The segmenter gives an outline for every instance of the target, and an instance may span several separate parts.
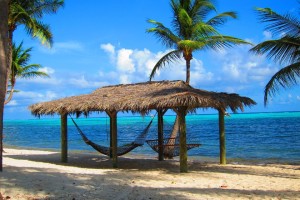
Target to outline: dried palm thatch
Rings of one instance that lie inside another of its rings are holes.
[[[47,102],[38,103],[30,106],[29,108],[33,114],[37,116],[44,115],[75,113],[79,114],[82,113],[87,114],[94,111],[127,111],[144,113],[154,109],[173,109],[181,107],[185,107],[190,110],[198,108],[212,108],[224,111],[229,108],[234,112],[235,112],[239,109],[243,111],[244,106],[249,106],[257,104],[253,100],[247,97],[242,97],[236,94],[232,94],[211,92],[194,88],[182,81],[159,81],[157,82],[148,82],[133,84],[128,84],[102,87],[89,94],[69,97]]]

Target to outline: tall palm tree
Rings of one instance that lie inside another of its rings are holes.
[[[29,48],[24,50],[23,47],[23,42],[16,46],[13,42],[13,50],[12,57],[11,72],[9,78],[10,88],[9,92],[8,90],[9,95],[5,101],[5,104],[9,103],[12,99],[17,78],[29,78],[44,77],[48,77],[50,76],[46,73],[38,70],[42,67],[40,64],[28,64],[29,61],[31,56],[30,53],[32,49],[33,48]]]
[[[297,84],[299,80],[300,74],[300,22],[299,17],[291,16],[290,14],[280,15],[273,11],[269,8],[256,8],[261,22],[269,23],[266,27],[266,29],[276,36],[279,36],[279,39],[269,40],[260,43],[253,47],[250,51],[259,54],[265,54],[271,59],[280,64],[285,66],[273,75],[265,87],[264,94],[264,102],[266,106],[269,97],[276,94],[281,87],[285,89]]]
[[[8,36],[8,27],[9,5],[10,0],[0,0],[0,172],[4,171],[3,170],[3,152],[2,154],[3,146],[3,119],[4,103],[6,91],[6,83],[8,63]]]
[[[161,23],[154,20],[147,20],[155,27],[147,29],[147,32],[152,33],[168,48],[174,48],[175,50],[170,51],[159,60],[154,67],[150,75],[150,81],[154,76],[157,70],[165,66],[165,64],[179,60],[183,56],[186,62],[186,83],[190,84],[190,62],[193,57],[193,52],[198,50],[211,49],[215,50],[239,44],[250,44],[243,40],[233,37],[220,34],[217,30],[218,27],[228,21],[228,19],[237,17],[236,12],[225,12],[218,14],[211,18],[208,18],[212,12],[216,13],[216,9],[211,0],[171,0],[170,6],[171,4],[173,15],[173,19],[172,23],[173,31],[165,26]]]

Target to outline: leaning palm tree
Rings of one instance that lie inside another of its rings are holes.
[[[268,101],[268,97],[275,95],[281,87],[285,89],[297,84],[299,80],[300,74],[300,22],[299,17],[294,17],[289,14],[281,15],[273,11],[269,8],[256,8],[257,11],[260,17],[260,21],[265,22],[270,24],[265,28],[274,34],[273,35],[281,37],[279,39],[269,40],[263,42],[258,44],[249,51],[259,54],[265,54],[276,62],[285,66],[273,75],[265,87],[264,94],[264,100],[265,106]]]
[[[172,30],[168,28],[161,23],[154,20],[147,20],[155,27],[147,29],[147,32],[152,33],[168,48],[173,48],[174,50],[170,51],[159,60],[154,67],[150,75],[150,80],[153,78],[156,72],[167,64],[179,60],[183,57],[186,62],[186,83],[190,84],[190,62],[193,57],[193,52],[198,50],[211,49],[217,50],[226,47],[230,47],[239,44],[249,44],[249,43],[241,39],[220,34],[217,30],[218,27],[228,21],[228,19],[237,17],[236,12],[226,12],[218,14],[211,18],[208,18],[212,12],[216,13],[216,9],[211,0],[171,0],[171,4],[173,15]]]
[[[11,72],[9,77],[10,89],[11,90],[8,90],[9,95],[5,101],[5,104],[9,103],[12,99],[17,78],[27,78],[25,79],[40,77],[48,77],[50,76],[46,73],[41,71],[39,71],[42,67],[41,65],[37,64],[28,64],[29,61],[31,56],[30,53],[32,49],[33,48],[29,48],[24,50],[23,47],[23,43],[20,43],[17,47],[13,42],[13,50],[12,57]]]

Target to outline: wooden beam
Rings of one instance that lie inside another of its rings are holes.
[[[184,173],[188,172],[187,157],[187,152],[186,135],[186,122],[185,115],[186,117],[187,108],[186,107],[182,107],[177,110],[177,114],[179,119],[179,130],[180,148],[180,172],[182,173]]]
[[[163,161],[164,160],[163,151],[164,153],[163,138],[163,114],[164,114],[162,110],[160,109],[157,110],[158,122],[158,159],[159,161]]]
[[[61,114],[61,162],[65,162],[64,163],[68,162],[68,142],[67,125],[67,114]]]
[[[117,111],[109,111],[111,112],[107,112],[110,117],[110,121],[111,123],[110,125],[111,129],[110,134],[111,132],[111,147],[113,167],[116,168],[118,167],[118,163],[117,148],[118,148],[117,145]]]
[[[226,163],[226,146],[225,129],[225,121],[224,119],[225,113],[224,111],[220,109],[219,111],[218,109],[219,113],[219,139],[220,145],[219,143],[220,147],[220,164],[225,165]]]

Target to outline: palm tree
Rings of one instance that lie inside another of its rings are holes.
[[[64,5],[64,0],[42,0],[44,1],[36,0],[26,0],[28,1],[20,0],[11,0],[9,8],[8,28],[9,42],[9,59],[8,66],[11,66],[12,58],[13,33],[17,28],[18,26],[23,25],[26,31],[30,36],[34,38],[38,38],[41,42],[43,44],[50,46],[52,46],[53,41],[53,37],[49,27],[49,25],[42,23],[41,20],[45,14],[56,13],[58,9]],[[10,71],[8,69],[7,76],[8,76],[7,80],[9,80],[9,75]],[[8,81],[5,87],[8,88]]]
[[[7,38],[8,32],[8,26],[9,6],[9,0],[0,0],[0,52],[0,172],[2,172],[3,168],[3,150],[3,120],[4,102],[6,91],[6,83],[8,63],[8,36]]]
[[[147,29],[147,32],[152,33],[168,48],[174,48],[175,50],[170,51],[159,60],[154,67],[150,75],[150,80],[152,79],[157,71],[168,63],[176,61],[183,56],[186,62],[186,83],[190,84],[190,62],[193,57],[193,52],[198,50],[211,49],[215,50],[239,44],[250,44],[247,42],[237,38],[220,34],[217,30],[218,27],[228,21],[228,19],[237,17],[236,12],[226,12],[218,14],[211,18],[208,18],[212,12],[216,12],[216,9],[210,0],[171,0],[171,4],[173,15],[173,21],[172,23],[173,31],[165,26],[161,23],[154,20],[147,20],[155,27]]]
[[[297,84],[300,76],[300,22],[299,17],[294,17],[289,14],[281,15],[273,11],[269,8],[256,8],[259,15],[261,23],[262,22],[270,23],[265,28],[270,31],[273,35],[278,36],[279,34],[280,38],[279,39],[269,40],[260,43],[253,47],[250,51],[259,54],[266,54],[268,58],[272,59],[276,62],[285,66],[273,75],[265,87],[264,94],[264,104],[266,105],[268,101],[268,97],[275,95],[281,87],[285,89]]]
[[[44,77],[48,77],[50,76],[46,73],[38,70],[42,67],[42,66],[38,64],[28,64],[29,61],[31,56],[30,53],[32,49],[33,48],[29,48],[24,50],[23,47],[23,43],[20,43],[18,47],[13,43],[12,63],[11,68],[11,72],[9,78],[10,85],[10,90],[8,91],[9,95],[5,101],[5,104],[9,103],[11,100],[15,91],[14,89],[15,87],[17,77],[18,78],[27,78]]]

